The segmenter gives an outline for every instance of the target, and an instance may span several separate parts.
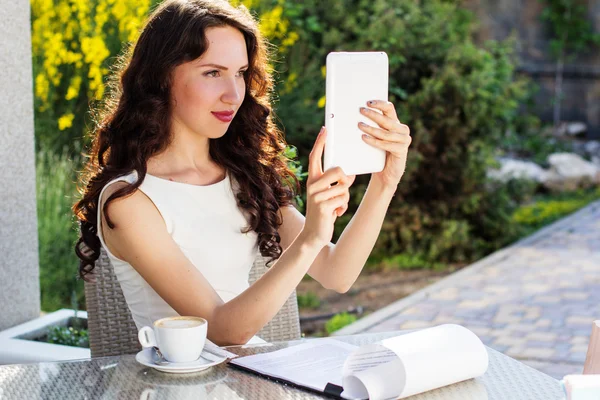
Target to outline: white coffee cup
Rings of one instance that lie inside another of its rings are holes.
[[[206,339],[208,322],[204,319],[199,317],[183,316],[161,318],[154,322],[152,327],[148,326],[144,326],[139,330],[138,335],[139,341],[143,347],[158,347],[165,359],[170,362],[189,362],[197,360],[200,356],[204,347]]]

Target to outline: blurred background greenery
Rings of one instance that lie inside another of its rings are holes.
[[[461,6],[459,0],[364,0],[342,1],[240,0],[260,18],[262,31],[276,47],[273,63],[277,82],[274,104],[278,120],[290,145],[289,154],[299,156],[294,168],[299,177],[306,166],[308,153],[324,119],[325,57],[331,51],[365,51],[377,49],[388,53],[390,64],[390,99],[396,106],[400,119],[411,127],[413,137],[407,170],[395,196],[367,268],[444,268],[450,264],[471,262],[600,197],[598,189],[559,195],[540,192],[536,185],[515,179],[504,183],[489,180],[485,171],[496,163],[497,152],[527,153],[542,160],[550,153],[563,148],[540,137],[541,122],[527,111],[535,87],[526,78],[516,73],[515,40],[476,44],[472,37],[477,24],[472,13]],[[69,208],[76,199],[75,182],[92,122],[89,111],[104,94],[104,83],[116,56],[136,38],[144,18],[157,0],[31,0],[35,99],[35,123],[42,310],[51,311],[63,307],[85,308],[82,282],[76,279],[78,261],[73,251],[78,229]],[[336,236],[342,231],[360,202],[369,178],[361,175],[354,184],[349,212],[336,224]],[[343,314],[328,323],[327,331],[335,331],[356,317]],[[319,297],[300,294],[301,306],[318,307]]]

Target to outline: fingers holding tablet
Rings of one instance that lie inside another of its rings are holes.
[[[364,139],[370,139],[372,138],[392,143],[411,144],[412,138],[409,134],[400,132],[392,132],[385,130],[368,126],[369,125],[360,125],[359,123],[359,128],[365,132],[363,136]],[[408,127],[400,129],[408,129]]]
[[[342,174],[342,177],[340,178],[335,177],[337,184],[333,186],[327,184],[330,179],[325,175],[317,182],[314,184],[321,186],[323,190],[316,191],[314,197],[317,202],[326,200],[331,198],[340,196],[349,193],[348,190],[354,181],[354,178]]]
[[[319,178],[323,174],[322,163],[321,158],[322,160],[323,150],[325,145],[326,135],[326,128],[323,126],[320,131],[309,155],[308,180],[314,180]]]
[[[395,108],[394,104],[391,102],[383,100],[371,100],[367,102],[368,106],[382,111],[383,115],[388,117],[394,120],[399,122]]]
[[[364,123],[360,122],[359,127],[362,131],[369,135],[381,140],[386,140],[393,141],[396,134],[389,131],[378,128],[373,127]]]
[[[359,129],[365,133],[362,136],[363,141],[375,148],[386,151],[386,163],[383,171],[375,175],[387,186],[394,187],[398,184],[405,171],[408,149],[412,141],[410,134],[410,129],[406,124],[402,124],[398,118],[393,104],[387,101],[380,101],[368,101],[366,105],[381,111],[381,113],[361,107],[360,112],[378,124],[379,128],[362,123],[358,124]]]
[[[350,196],[349,189],[353,182],[355,177],[346,175],[340,167],[331,168],[324,173],[321,161],[325,145],[326,129],[322,128],[316,140],[309,157],[308,178],[307,183],[306,218],[303,230],[304,236],[320,245],[324,245],[331,240],[333,232],[333,226],[337,217],[342,216],[347,209]]]
[[[378,148],[391,152],[398,151],[398,144],[409,146],[412,140],[410,136],[410,130],[408,126],[400,122],[397,116],[394,105],[388,101],[375,100],[366,102],[369,106],[381,110],[383,114],[361,107],[360,112],[378,124],[380,128],[373,127],[361,122],[358,125],[361,130],[366,133],[362,136],[364,141]]]
[[[381,111],[381,113],[378,112],[365,107],[360,107],[360,113],[371,120],[384,129],[394,131],[400,126],[402,126],[399,119],[394,106],[391,102],[378,100],[366,102],[370,107]]]

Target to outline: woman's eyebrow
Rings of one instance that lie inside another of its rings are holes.
[[[203,64],[198,66],[201,67],[210,67],[219,69],[227,71],[228,69],[227,67],[215,64],[210,63],[208,64]],[[241,69],[249,67],[248,66],[248,64],[245,65],[239,68]]]

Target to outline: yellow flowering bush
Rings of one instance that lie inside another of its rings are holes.
[[[261,33],[271,41],[277,43],[280,53],[293,45],[298,40],[299,36],[297,32],[289,30],[290,22],[284,15],[285,0],[231,0],[230,3],[235,6],[243,5],[257,14],[259,18]]]
[[[79,150],[82,134],[84,130],[90,102],[101,99],[104,93],[104,81],[109,69],[110,59],[121,51],[122,43],[134,41],[151,6],[151,0],[31,0],[32,26],[32,43],[35,95],[36,119],[36,135],[38,146],[57,150],[67,145],[71,150]]]

